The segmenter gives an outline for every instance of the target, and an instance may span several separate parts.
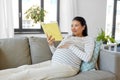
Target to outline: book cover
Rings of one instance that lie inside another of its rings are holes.
[[[42,24],[42,26],[43,30],[46,35],[50,36],[50,35],[55,38],[55,41],[61,41],[63,38],[57,23],[45,23],[47,24]]]

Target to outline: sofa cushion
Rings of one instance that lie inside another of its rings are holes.
[[[82,62],[81,66],[81,70],[80,68],[81,72],[86,71],[88,71],[96,68],[96,66],[97,62],[100,49],[100,47],[102,43],[102,41],[95,41],[95,45],[92,58],[91,61],[87,62]]]
[[[47,40],[46,38],[34,37],[30,37],[29,39],[30,49],[32,61],[32,64],[41,62],[51,59],[51,57],[52,55],[48,45]]]
[[[52,79],[50,80],[116,80],[116,77],[113,73],[104,71],[96,70],[94,71],[90,71],[82,72],[74,76],[66,78]]]
[[[0,54],[0,69],[4,69],[13,67],[17,67],[24,64],[30,64],[31,62],[30,58],[29,49],[28,39],[26,38],[8,38],[10,39],[6,38],[8,39],[0,39],[0,51],[1,49]]]

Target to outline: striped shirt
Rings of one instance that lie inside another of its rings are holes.
[[[94,41],[91,37],[87,36],[85,37],[81,37],[67,36],[68,37],[64,38],[58,46],[56,49],[54,46],[50,46],[50,48],[53,54],[52,58],[52,62],[57,62],[67,64],[76,68],[80,68],[81,60],[85,61],[86,62],[90,61],[91,58],[93,53],[94,45]],[[65,43],[69,43],[71,45],[67,48],[58,48],[61,46],[65,44]]]

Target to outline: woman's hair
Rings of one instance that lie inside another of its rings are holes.
[[[82,26],[85,26],[85,28],[82,33],[83,36],[88,36],[87,29],[87,25],[85,19],[82,17],[76,16],[78,17],[73,18],[72,22],[74,20],[79,21]]]

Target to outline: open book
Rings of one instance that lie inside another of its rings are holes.
[[[61,41],[63,38],[58,26],[58,24],[54,22],[55,23],[50,23],[42,24],[42,26],[43,30],[46,35],[50,36],[50,35],[55,38],[55,41]]]

